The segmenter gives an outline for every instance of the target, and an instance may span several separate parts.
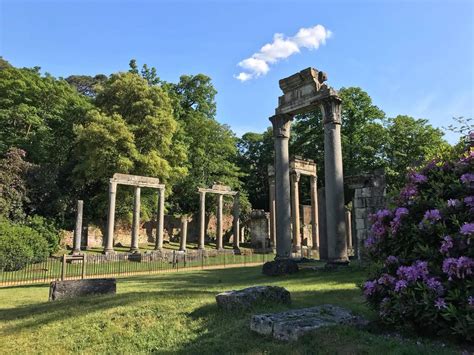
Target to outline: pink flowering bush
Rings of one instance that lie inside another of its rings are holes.
[[[384,322],[400,325],[410,325],[421,331],[455,336],[470,340],[474,338],[474,167],[474,151],[466,154],[460,160],[453,162],[432,162],[420,171],[409,173],[407,184],[402,190],[397,200],[395,208],[380,210],[372,217],[371,233],[364,244],[371,263],[371,275],[362,288],[368,304],[377,311]]]

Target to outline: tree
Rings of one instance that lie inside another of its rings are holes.
[[[269,210],[269,202],[268,195],[269,191],[268,176],[268,165],[273,165],[274,161],[273,154],[273,142],[272,131],[270,128],[262,134],[249,132],[244,134],[237,144],[239,153],[238,164],[244,176],[241,177],[242,184],[246,191],[253,208]]]
[[[27,213],[34,212],[62,221],[70,208],[72,197],[68,180],[70,176],[74,135],[73,126],[83,122],[87,112],[92,106],[88,98],[80,94],[64,80],[57,79],[49,75],[41,76],[38,67],[32,69],[24,68],[20,69],[4,63],[0,70],[0,155],[4,154],[12,147],[20,148],[26,152],[25,158],[36,166],[30,172],[36,176],[33,183],[28,183],[29,202],[24,206]]]
[[[102,74],[98,74],[93,77],[85,75],[74,75],[70,76],[65,79],[69,84],[76,88],[78,92],[88,97],[92,98],[96,96],[97,92],[97,87],[103,84],[107,80],[107,76]]]
[[[22,221],[25,217],[24,205],[28,201],[26,181],[26,176],[33,165],[25,161],[24,159],[26,152],[20,149],[15,148],[11,148],[0,161],[0,217],[4,217],[14,221]]]
[[[134,73],[119,73],[113,75],[103,84],[94,101],[99,110],[90,112],[87,123],[77,127],[76,149],[78,160],[74,170],[76,186],[85,189],[82,193],[94,198],[91,205],[95,213],[95,218],[100,220],[99,213],[105,217],[105,206],[107,195],[107,181],[116,172],[158,177],[161,181],[169,186],[187,174],[185,165],[186,159],[186,148],[176,135],[180,126],[173,116],[171,102],[166,92],[158,86],[150,86],[146,80]],[[145,217],[150,217],[156,205],[155,196],[150,191],[144,191],[142,204]],[[130,191],[122,195],[118,202],[118,215],[124,216],[130,209],[125,207],[131,198]]]
[[[172,197],[173,207],[177,212],[186,211],[197,211],[199,207],[199,201],[197,197],[197,188],[211,185],[215,182],[224,183],[236,189],[240,188],[241,184],[239,180],[241,174],[236,163],[237,156],[236,137],[228,126],[221,124],[215,120],[216,105],[215,100],[216,91],[213,86],[210,78],[202,74],[192,76],[188,75],[182,76],[178,84],[167,83],[162,86],[169,92],[173,102],[174,111],[182,129],[181,134],[182,140],[186,145],[188,154],[187,167],[189,174],[176,184],[174,188],[174,196]],[[242,206],[248,206],[244,192],[241,196]]]
[[[430,125],[426,119],[416,119],[409,116],[400,115],[387,120],[386,128],[385,159],[386,159],[385,168],[387,176],[387,181],[391,189],[397,189],[402,187],[404,182],[405,176],[410,168],[414,168],[419,166],[428,160],[433,159],[450,152],[451,147],[443,138],[444,135],[442,131]]]

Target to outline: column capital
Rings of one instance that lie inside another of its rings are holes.
[[[301,173],[297,171],[292,171],[294,172],[290,172],[292,173],[290,174],[293,180],[293,182],[297,183],[299,182],[301,177]]]
[[[272,124],[273,128],[273,136],[276,138],[289,138],[290,136],[290,132],[291,122],[293,118],[293,116],[288,114],[278,114],[269,118]]]
[[[342,107],[341,103],[342,101],[339,96],[335,95],[331,95],[321,100],[321,106],[320,104],[321,111],[323,115],[323,124],[331,123],[338,124],[342,124],[341,115],[341,111]]]

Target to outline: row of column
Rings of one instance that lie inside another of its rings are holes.
[[[240,245],[240,222],[239,218],[240,212],[240,207],[238,194],[234,196],[233,209],[233,243],[234,249],[239,249]],[[216,249],[221,250],[223,249],[223,194],[218,193],[218,203],[216,216],[217,220],[216,243]],[[206,191],[200,191],[200,233],[199,238],[198,249],[205,249],[206,224],[205,204],[206,198]]]
[[[104,252],[106,254],[114,253],[114,247],[113,243],[114,237],[115,215],[116,204],[117,182],[113,181],[109,181],[109,200],[108,219],[106,241]],[[139,249],[138,243],[139,239],[140,217],[141,197],[141,189],[139,186],[135,186],[134,195],[133,220],[132,225],[131,245],[130,252],[137,252]],[[161,250],[163,246],[164,214],[165,188],[159,188],[157,222],[155,250]]]

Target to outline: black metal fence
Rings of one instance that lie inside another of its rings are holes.
[[[12,271],[0,271],[0,286],[21,285],[35,283],[44,283],[60,279],[67,280],[86,278],[119,276],[176,272],[182,270],[196,270],[213,269],[243,266],[255,266],[274,259],[274,254],[270,251],[263,250],[259,251],[245,250],[238,252],[231,250],[220,251],[212,250],[191,250],[187,252],[172,251],[156,252],[148,252],[136,254],[120,253],[109,255],[95,254],[91,253],[76,257],[66,255],[61,257],[52,257],[42,262],[29,264],[20,270]]]

